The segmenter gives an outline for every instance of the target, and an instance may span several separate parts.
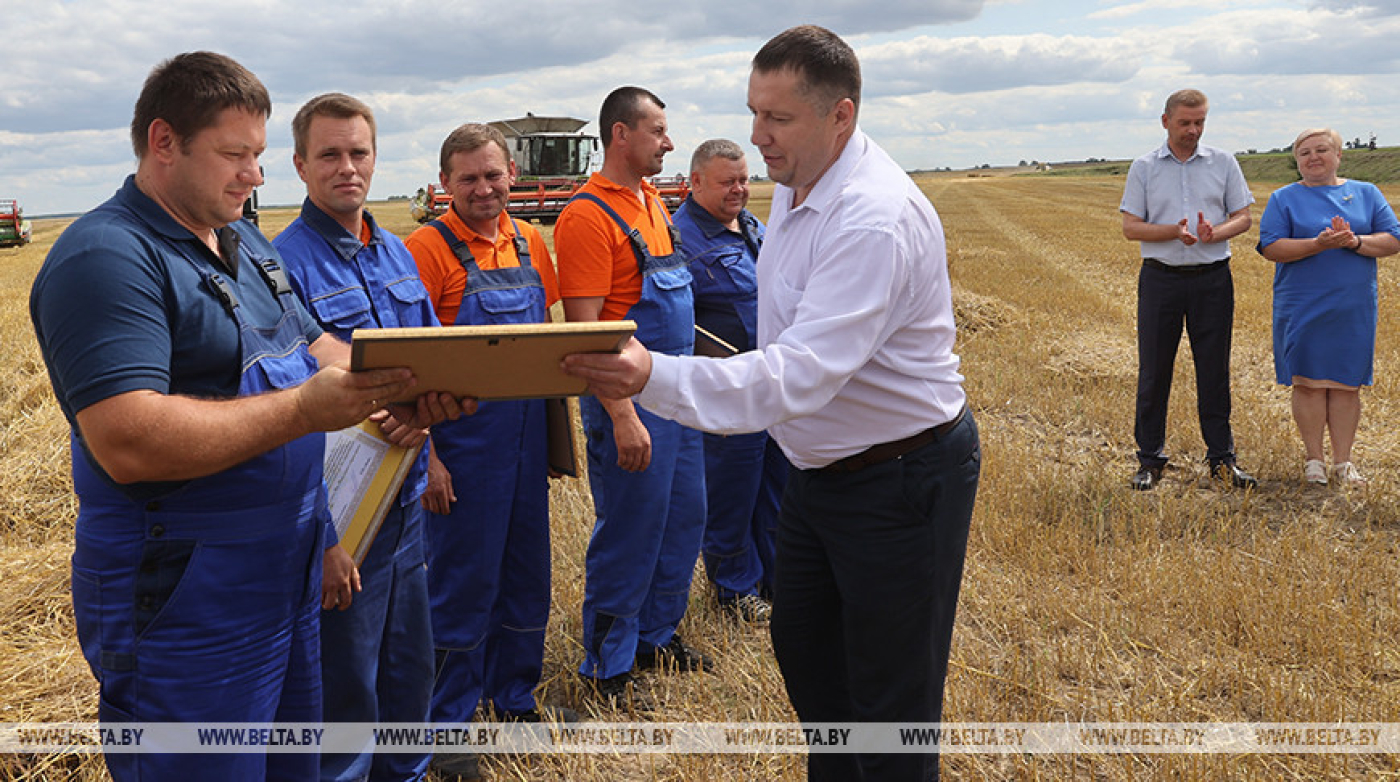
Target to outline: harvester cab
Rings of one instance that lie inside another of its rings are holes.
[[[520,181],[586,178],[593,171],[601,167],[601,152],[598,137],[581,132],[588,121],[569,117],[539,117],[528,113],[525,117],[488,123],[506,136]]]
[[[590,174],[602,167],[602,152],[598,137],[582,131],[589,121],[570,117],[543,117],[527,113],[524,117],[487,123],[504,134],[517,170],[517,181],[510,194],[509,213],[516,218],[553,221],[572,197],[586,182]],[[412,216],[421,223],[447,213],[452,197],[434,184],[430,184],[415,196],[410,205]],[[689,192],[688,182],[682,177],[654,179],[669,210],[673,213]]]

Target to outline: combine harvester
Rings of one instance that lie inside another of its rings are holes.
[[[588,121],[567,117],[540,117],[529,114],[520,118],[488,123],[505,135],[517,172],[517,181],[512,189],[508,211],[513,217],[551,222],[556,218],[570,198],[583,186],[590,174],[601,166],[602,154],[597,137],[580,131]],[[434,183],[420,190],[410,204],[412,217],[421,223],[445,214],[451,203],[451,196]],[[684,176],[652,179],[668,209],[673,213],[689,193],[689,184]]]
[[[17,201],[13,199],[0,199],[0,247],[8,247],[21,246],[31,241],[31,223],[24,219],[22,211]]]

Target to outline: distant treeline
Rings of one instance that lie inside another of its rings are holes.
[[[1382,184],[1400,182],[1400,147],[1381,147],[1374,150],[1366,149],[1344,150],[1339,175],[1345,178],[1352,178]],[[1243,153],[1236,155],[1246,179],[1251,182],[1291,182],[1299,179],[1293,158],[1289,152],[1267,152],[1263,153]],[[1028,176],[1125,176],[1131,161],[1096,161],[1052,164],[1048,171],[1022,174]]]

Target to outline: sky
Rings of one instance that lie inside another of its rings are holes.
[[[1137,157],[1162,143],[1161,108],[1167,94],[1184,86],[1204,90],[1211,102],[1204,142],[1233,151],[1286,147],[1303,128],[1322,126],[1385,146],[1400,144],[1400,0],[802,0],[767,0],[747,4],[677,0],[640,6],[635,0],[457,0],[441,3],[401,0],[163,0],[82,0],[26,0],[5,14],[23,24],[5,39],[0,82],[0,198],[18,198],[29,216],[85,211],[109,197],[136,167],[128,133],[132,107],[146,75],[159,61],[186,50],[209,49],[230,55],[260,77],[273,97],[261,203],[298,204],[305,193],[291,162],[290,119],[304,101],[327,90],[352,93],[374,108],[378,125],[378,162],[370,198],[406,195],[437,179],[437,150],[456,125],[536,114],[584,117],[595,134],[597,107],[611,89],[629,83],[649,88],[666,102],[673,143],[665,174],[683,173],[695,146],[707,138],[730,137],[749,149],[752,174],[765,173],[751,145],[745,95],[750,57],[768,38],[795,24],[816,23],[835,31],[855,48],[864,72],[860,127],[908,170]]]

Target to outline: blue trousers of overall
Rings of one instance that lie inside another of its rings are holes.
[[[700,432],[660,418],[640,408],[636,411],[651,437],[651,462],[645,470],[631,473],[619,467],[612,420],[596,397],[583,397],[580,406],[585,430],[590,486],[597,518],[587,551],[583,625],[585,657],[579,671],[589,677],[610,678],[630,671],[637,653],[669,642],[686,610],[691,580],[703,532],[705,509],[703,450]],[[638,234],[602,201],[583,194],[606,210],[631,241],[643,278],[641,297],[626,315],[638,324],[637,338],[650,349],[677,355],[691,354],[694,340],[690,272],[678,253],[654,257]]]
[[[437,666],[431,718],[436,723],[467,723],[484,700],[503,712],[524,712],[535,708],[534,693],[543,668],[545,630],[550,606],[550,551],[545,406],[541,399],[482,402],[476,414],[433,427],[436,454],[451,475],[457,500],[447,515],[428,514],[429,576]],[[532,267],[528,244],[517,230],[515,248],[520,266],[481,270],[465,244],[439,221],[435,224],[468,273],[455,325],[496,325],[544,322],[546,296],[538,271]]]

